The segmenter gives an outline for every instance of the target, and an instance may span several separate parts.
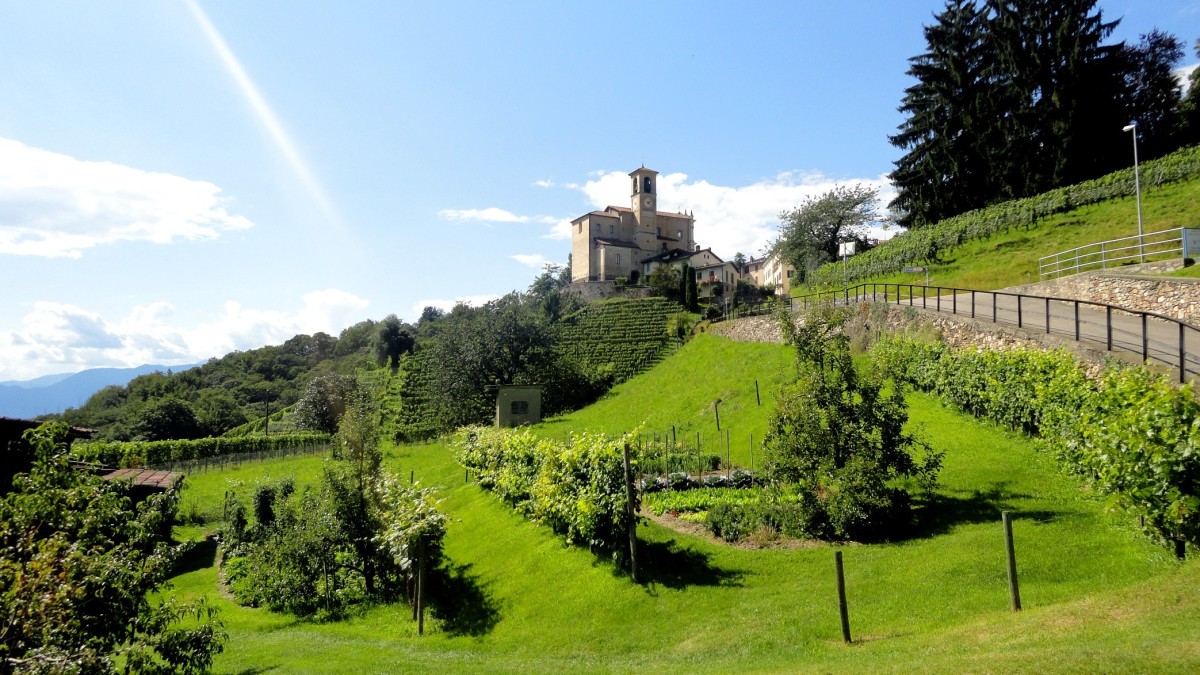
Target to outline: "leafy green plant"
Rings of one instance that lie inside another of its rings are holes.
[[[808,495],[813,517],[830,524],[827,536],[850,539],[884,539],[896,536],[909,523],[910,511],[907,482],[914,482],[926,492],[934,488],[942,454],[928,450],[923,460],[915,460],[909,450],[921,445],[917,439],[902,430],[908,415],[902,388],[898,383],[885,395],[883,380],[859,374],[850,358],[848,338],[840,329],[848,314],[824,307],[809,313],[799,327],[787,316],[781,318],[797,353],[798,379],[782,391],[764,442],[764,468],[769,479],[796,492]],[[824,528],[800,527],[813,533]]]
[[[625,551],[629,522],[623,460],[623,448],[631,437],[615,438],[592,434],[573,436],[565,443],[539,439],[529,430],[508,430],[485,427],[467,427],[458,432],[454,445],[456,456],[463,465],[474,472],[481,486],[495,490],[503,500],[534,521],[545,524],[564,536],[568,543],[586,545],[589,549],[621,557]]]

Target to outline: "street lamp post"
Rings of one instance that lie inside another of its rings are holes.
[[[1140,262],[1145,263],[1142,212],[1140,193],[1140,175],[1138,161],[1137,144],[1137,124],[1135,120],[1121,129],[1126,132],[1132,132],[1135,176],[1135,189],[1137,209],[1139,248],[1139,254]]]

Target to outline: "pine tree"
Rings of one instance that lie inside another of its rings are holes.
[[[911,228],[933,223],[945,217],[989,203],[997,192],[989,162],[988,144],[997,140],[989,126],[991,116],[989,94],[984,72],[987,62],[984,46],[984,15],[971,0],[948,0],[943,12],[935,16],[936,24],[923,28],[929,51],[911,58],[908,73],[918,81],[907,89],[899,110],[909,116],[889,140],[893,145],[907,150],[890,176],[899,193],[889,206],[900,215],[899,224]]]
[[[1121,44],[1103,45],[1120,21],[1105,22],[1095,0],[990,0],[989,41],[995,50],[995,85],[999,88],[1000,100],[1009,106],[1011,128],[1005,130],[1007,146],[999,149],[1016,159],[1005,177],[1015,185],[1014,196],[1023,196],[1090,178],[1124,165],[1124,151],[1118,151],[1121,128],[1125,125],[1120,60]]]

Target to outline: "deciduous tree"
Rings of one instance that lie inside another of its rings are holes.
[[[178,494],[172,491],[133,505],[126,494],[126,487],[71,468],[67,459],[65,425],[39,427],[26,434],[38,457],[32,471],[16,479],[14,489],[0,501],[0,671],[113,673],[120,672],[206,672],[226,639],[214,610],[202,600],[189,603],[154,597],[169,587],[168,580],[183,549],[168,540]]]
[[[810,197],[797,207],[780,214],[781,234],[774,247],[783,260],[794,266],[802,281],[808,272],[837,257],[839,243],[857,241],[865,245],[869,224],[882,221],[878,213],[878,193],[876,189],[861,185],[851,187],[839,186],[817,197]]]

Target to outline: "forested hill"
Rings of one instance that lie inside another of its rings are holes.
[[[353,374],[357,368],[374,367],[376,343],[380,322],[367,320],[343,330],[337,338],[324,333],[296,336],[279,345],[244,351],[236,351],[194,368],[179,372],[157,372],[136,377],[125,386],[107,386],[95,393],[81,407],[68,409],[56,417],[73,425],[96,429],[98,438],[113,440],[153,440],[214,436],[295,403],[309,380],[322,373]]]

